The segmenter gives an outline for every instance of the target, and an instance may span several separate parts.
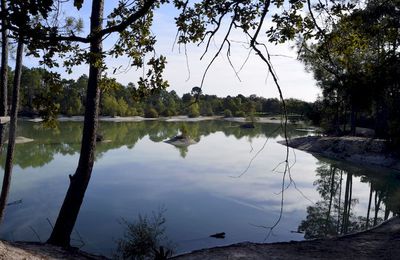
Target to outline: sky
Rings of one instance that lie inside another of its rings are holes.
[[[176,12],[172,7],[167,5],[156,11],[152,31],[157,38],[156,50],[157,54],[161,54],[167,57],[167,64],[164,76],[170,84],[169,91],[174,90],[180,95],[190,92],[193,87],[200,86],[202,76],[208,64],[215,54],[221,41],[223,31],[211,45],[207,54],[201,61],[200,58],[205,49],[205,45],[198,46],[194,44],[187,45],[187,59],[183,47],[174,46],[176,31],[174,20]],[[235,96],[239,94],[246,96],[253,94],[267,98],[279,97],[279,93],[269,73],[266,64],[262,62],[260,58],[252,52],[240,73],[238,78],[229,63],[225,55],[220,55],[213,64],[207,74],[203,87],[203,94],[222,96]],[[277,75],[285,98],[296,98],[308,101],[315,101],[320,91],[311,73],[306,72],[304,65],[296,59],[296,50],[291,48],[292,42],[281,45],[267,44],[273,65]],[[106,63],[109,69],[107,73],[109,77],[116,78],[118,82],[125,85],[131,82],[136,82],[143,72],[132,69],[122,72],[113,73],[114,68],[129,67],[129,60],[125,57],[119,57],[118,59],[106,58]],[[232,43],[231,60],[237,72],[241,68],[248,55],[249,51],[243,44],[246,39],[242,33],[235,31],[231,35],[230,39]],[[64,6],[63,15],[68,16],[81,17],[84,22],[84,36],[89,27],[90,7],[90,1],[85,1],[83,8],[79,12],[71,6]],[[74,67],[72,74],[68,74],[62,69],[58,70],[62,77],[76,79],[83,74],[88,74],[88,65]],[[37,60],[28,57],[24,62],[27,67],[37,66]],[[116,1],[106,1],[105,16],[111,11]],[[111,36],[104,43],[104,49],[110,48],[116,38]],[[262,42],[267,43],[266,37],[261,36]]]

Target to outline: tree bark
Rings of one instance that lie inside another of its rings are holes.
[[[0,88],[0,116],[6,116],[8,111],[8,107],[7,103],[8,99],[7,87],[8,83],[8,54],[9,50],[8,43],[8,31],[6,25],[7,27],[8,22],[5,16],[3,16],[1,21],[3,26],[1,31],[2,37],[2,44],[1,65]],[[7,8],[7,4],[6,0],[1,0],[1,10],[4,12]]]
[[[9,138],[8,142],[7,151],[4,174],[2,188],[0,198],[0,222],[2,221],[9,192],[11,181],[13,166],[13,161],[15,145],[17,124],[17,118],[19,98],[19,91],[21,79],[22,63],[23,52],[24,44],[21,35],[18,43],[16,60],[15,71],[13,86],[12,107],[11,105]]]
[[[370,184],[370,190],[369,199],[367,213],[366,225],[366,229],[368,229],[369,225],[370,212],[372,199],[373,190],[372,188],[372,184]]]
[[[3,26],[1,32],[2,37],[1,48],[1,61],[0,84],[0,116],[7,116],[8,112],[8,54],[9,50],[8,41],[8,35],[7,24],[8,22],[4,14],[1,20]],[[0,124],[0,155],[2,155],[4,142],[6,126],[4,124]],[[6,0],[1,0],[1,9],[4,13],[7,9],[7,4]],[[1,215],[0,220],[1,222]]]
[[[96,37],[91,39],[90,46],[90,52],[91,56],[89,62],[90,66],[87,92],[84,124],[80,156],[77,169],[74,175],[70,177],[70,185],[60,211],[55,225],[51,235],[47,242],[51,244],[66,247],[70,247],[70,236],[74,227],[91,175],[94,162],[96,141],[96,134],[98,123],[99,97],[99,83],[101,75],[101,71],[102,51],[102,41],[101,37]],[[93,0],[92,4],[91,19],[91,34],[94,34],[102,29],[103,10],[104,6],[104,0]]]
[[[349,173],[347,173],[346,186],[345,190],[344,207],[342,225],[342,232],[340,233],[344,234],[347,233],[348,229],[349,220],[351,203],[351,189],[352,175]]]
[[[373,225],[375,226],[377,225],[378,215],[378,214],[380,210],[381,198],[376,190],[375,195],[375,212]]]
[[[341,202],[342,186],[343,176],[343,172],[344,171],[340,170],[340,175],[339,192],[338,205],[337,222],[337,234],[339,234],[340,230],[339,231],[340,225],[340,220],[341,206]]]
[[[351,126],[351,135],[355,136],[356,134],[356,120],[357,114],[355,110],[355,109],[354,105],[351,110],[351,116],[350,120]]]
[[[336,190],[334,188],[334,182],[335,178],[336,168],[330,166],[331,177],[330,182],[331,182],[330,187],[330,197],[328,209],[326,218],[326,222],[325,229],[326,227],[326,232],[328,232],[328,227],[331,213],[333,198],[334,198],[336,194]]]

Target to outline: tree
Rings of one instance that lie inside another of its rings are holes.
[[[16,40],[17,44],[16,61],[15,66],[12,95],[12,101],[10,115],[10,125],[6,159],[5,163],[3,180],[0,198],[0,221],[2,221],[10,187],[12,174],[16,135],[19,100],[19,93],[21,81],[22,65],[24,50],[24,45],[27,41],[27,32],[34,28],[39,26],[40,17],[47,17],[52,2],[47,2],[39,4],[32,2],[33,3],[19,2],[12,2],[8,9],[5,1],[1,1],[2,22],[2,35],[5,42],[2,46],[2,74],[2,84],[7,81],[6,80],[3,73],[6,72],[7,62],[8,42],[6,33],[9,26],[13,27],[12,37]],[[3,87],[6,85],[2,85],[2,94],[0,97],[2,106],[2,112],[6,113],[7,107],[7,91]],[[31,44],[35,44],[35,42],[31,42]]]
[[[2,44],[1,55],[1,63],[0,86],[0,94],[1,94],[0,98],[1,102],[0,109],[0,116],[7,116],[8,105],[7,103],[8,99],[7,90],[8,68],[8,48],[9,50],[8,42],[7,17],[4,15],[2,15],[1,23],[2,23],[1,33],[2,37],[1,46]],[[7,4],[6,0],[1,0],[1,10],[3,14],[7,9]],[[2,134],[0,135],[1,141],[0,139],[0,144],[2,144],[3,134],[3,130],[1,130]]]
[[[5,164],[3,181],[0,198],[0,221],[2,220],[4,215],[4,211],[6,204],[11,183],[11,179],[13,166],[13,161],[15,145],[16,136],[17,120],[18,107],[19,99],[19,90],[21,78],[23,50],[24,46],[23,40],[23,36],[20,36],[18,43],[16,58],[15,72],[13,86],[12,103],[10,115],[10,126],[8,142],[6,160]]]
[[[334,23],[329,31],[325,30],[317,43],[312,43],[308,46],[303,40],[301,43],[302,59],[313,73],[323,91],[323,96],[326,109],[325,113],[331,129],[335,132],[345,131],[348,111],[350,114],[351,133],[355,134],[355,127],[363,122],[373,121],[365,126],[375,128],[377,136],[389,139],[392,143],[396,143],[394,136],[389,129],[398,129],[397,122],[391,128],[389,122],[396,122],[398,117],[391,117],[391,115],[398,115],[397,106],[391,106],[398,100],[398,76],[399,52],[398,48],[400,39],[398,31],[400,27],[399,21],[400,15],[398,9],[400,5],[399,1],[375,1],[369,1],[361,8],[356,9],[344,15]],[[344,128],[339,129],[342,123]]]
[[[99,85],[101,77],[101,73],[104,68],[103,60],[102,37],[107,34],[114,32],[122,33],[130,26],[141,31],[135,31],[136,35],[144,40],[150,40],[149,33],[142,35],[143,30],[148,30],[149,24],[145,24],[152,20],[150,13],[156,1],[151,1],[145,2],[143,6],[138,5],[133,7],[126,18],[126,7],[121,10],[115,10],[114,17],[120,16],[124,18],[118,25],[116,21],[110,23],[113,25],[103,30],[102,25],[104,4],[104,0],[93,0],[92,5],[90,29],[90,33],[88,37],[80,40],[90,43],[89,75],[85,107],[85,115],[80,157],[77,169],[74,175],[70,176],[70,184],[54,228],[50,237],[48,243],[61,246],[69,246],[70,242],[70,235],[74,226],[90,179],[94,161],[94,155],[96,144],[96,136],[98,121],[99,102],[100,90]],[[148,78],[144,79],[140,78],[138,92],[146,92],[146,86],[149,85],[156,87],[166,87],[166,84],[159,76],[164,67],[164,58],[159,59],[153,58],[147,63],[155,69],[147,74]],[[119,55],[125,51],[131,51],[130,55],[134,56],[143,51],[140,43],[135,43],[136,38],[125,38],[121,37],[118,46],[113,52],[114,55]],[[139,57],[134,62],[138,66],[143,64]],[[144,51],[151,51],[151,43],[146,43],[145,47],[149,47]],[[75,1],[75,5],[79,8],[83,1]],[[142,20],[147,14],[151,17],[148,20]],[[132,50],[131,45],[132,43],[136,44],[137,48]]]

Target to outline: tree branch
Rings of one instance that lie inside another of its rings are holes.
[[[137,11],[119,24],[117,25],[106,28],[100,31],[94,35],[89,37],[87,38],[103,36],[114,32],[120,32],[124,30],[131,24],[135,22],[139,19],[143,17],[151,8],[156,1],[157,0],[147,0],[149,1],[145,1],[143,6]]]

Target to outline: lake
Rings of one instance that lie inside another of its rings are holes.
[[[337,235],[372,226],[400,211],[400,178],[398,174],[386,169],[363,167],[318,157],[296,150],[290,150],[290,171],[284,175],[286,148],[276,142],[283,139],[279,124],[256,124],[255,129],[243,129],[238,122],[214,121],[178,123],[157,121],[135,122],[101,122],[99,130],[106,141],[98,144],[95,166],[72,237],[72,244],[90,252],[112,256],[116,249],[116,241],[122,237],[126,227],[122,221],[135,222],[139,215],[150,216],[161,209],[166,220],[166,235],[173,243],[176,253],[246,241],[257,242],[276,242]],[[45,242],[49,236],[69,184],[68,175],[74,173],[78,161],[82,126],[82,122],[60,122],[58,129],[44,129],[39,123],[19,121],[18,135],[34,139],[33,142],[16,145],[14,174],[3,226],[0,231],[1,239]],[[182,124],[186,124],[189,134],[198,143],[185,147],[176,147],[163,141],[178,134]],[[291,126],[288,133],[292,137],[307,135]],[[217,239],[208,236],[225,231],[226,239]],[[1,160],[4,166],[4,154]]]

